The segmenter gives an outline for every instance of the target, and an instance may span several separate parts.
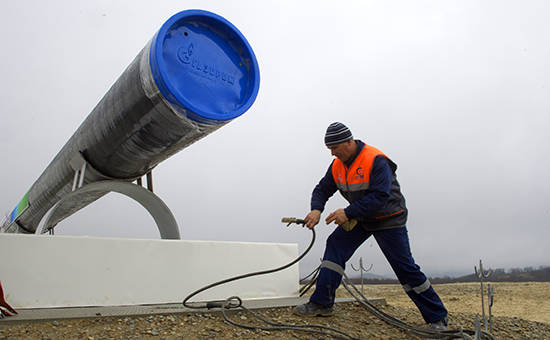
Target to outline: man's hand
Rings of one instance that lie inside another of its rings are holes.
[[[344,210],[345,209],[338,209],[330,214],[326,219],[325,221],[327,225],[334,221],[337,225],[341,225],[347,221],[348,221],[348,218]]]
[[[312,229],[319,223],[321,214],[321,211],[317,210],[312,210],[304,219],[307,228]]]

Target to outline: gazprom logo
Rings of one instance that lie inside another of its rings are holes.
[[[209,63],[205,63],[196,55],[195,50],[193,43],[192,43],[185,47],[183,46],[178,49],[178,59],[185,65],[192,68],[195,73],[201,76],[209,79],[213,81],[220,81],[230,86],[234,85],[235,81],[235,77],[232,75],[219,69],[215,64]]]
[[[193,54],[194,47],[193,44],[190,44],[187,48],[181,47],[178,50],[178,57],[181,62],[185,64],[189,64],[191,61],[191,57]]]

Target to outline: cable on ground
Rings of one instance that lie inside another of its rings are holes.
[[[191,309],[204,309],[221,308],[224,320],[231,325],[251,330],[274,331],[287,330],[300,331],[324,335],[338,339],[363,340],[337,329],[323,325],[311,324],[301,325],[280,323],[271,321],[242,305],[242,299],[237,296],[230,297],[227,299],[193,303],[187,302],[194,296],[213,287],[241,279],[281,271],[300,261],[311,249],[315,241],[316,235],[314,229],[310,229],[312,233],[312,239],[306,250],[294,260],[283,266],[268,270],[254,272],[237,276],[216,282],[199,289],[187,296],[183,301],[184,306]],[[469,335],[474,335],[476,331],[467,329],[437,330],[413,326],[384,312],[372,304],[356,287],[344,273],[342,283],[350,295],[362,306],[375,316],[389,324],[418,336],[433,339],[450,339],[459,338],[467,340],[473,339]],[[249,313],[269,326],[252,325],[240,323],[230,319],[225,311],[238,308]],[[299,282],[304,282],[308,277],[313,276],[309,283],[300,289],[300,296],[304,295],[315,283],[319,274],[321,265]],[[293,223],[300,224],[306,224],[302,219],[283,219],[283,222],[288,222],[288,226]],[[482,339],[496,340],[491,334],[483,331],[479,334]]]

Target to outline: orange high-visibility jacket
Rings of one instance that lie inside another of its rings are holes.
[[[343,196],[350,204],[362,198],[368,193],[371,171],[374,160],[377,156],[382,156],[386,158],[392,171],[392,181],[389,198],[385,205],[373,216],[358,218],[361,221],[366,222],[367,229],[386,229],[405,225],[407,217],[407,211],[404,198],[401,192],[396,176],[397,165],[380,150],[370,145],[364,144],[364,146],[349,168],[342,161],[337,158],[332,162],[332,175],[337,188]]]

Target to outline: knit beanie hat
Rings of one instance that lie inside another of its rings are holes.
[[[336,122],[329,125],[326,132],[325,137],[325,142],[326,146],[329,146],[345,142],[353,139],[352,133],[351,133],[350,129],[340,122]]]

